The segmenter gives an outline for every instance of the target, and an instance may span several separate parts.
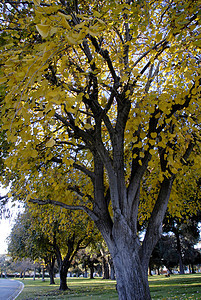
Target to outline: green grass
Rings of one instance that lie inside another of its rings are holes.
[[[150,278],[149,279],[149,283],[151,291],[152,297],[154,299],[183,299],[181,300],[188,299],[201,299],[201,274],[187,274],[183,275],[173,275],[168,278],[164,276],[154,276]]]
[[[117,293],[115,287],[116,282],[111,280],[104,280],[97,278],[92,280],[83,278],[68,278],[68,285],[70,289],[69,291],[62,292],[58,290],[59,286],[59,280],[56,278],[56,284],[50,287],[48,278],[44,283],[39,279],[34,280],[30,279],[21,280],[24,284],[24,289],[17,299],[20,300],[34,300],[41,299],[51,300],[55,299],[60,300],[66,299],[71,300],[86,300],[91,299],[96,300],[118,299]],[[168,300],[169,299],[201,299],[201,274],[187,274],[185,275],[173,275],[168,278],[164,276],[153,276],[149,278],[149,282],[151,291],[152,299]]]

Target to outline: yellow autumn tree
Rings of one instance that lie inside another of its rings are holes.
[[[162,232],[162,223],[174,183],[175,178],[181,178],[183,186],[192,172],[199,177],[200,155],[200,47],[200,1],[179,0],[167,1],[126,0],[122,1],[90,1],[40,0],[20,2],[5,0],[1,6],[2,16],[1,20],[2,32],[0,57],[3,75],[0,80],[6,87],[4,105],[1,109],[1,121],[7,133],[7,140],[11,144],[9,156],[4,162],[6,167],[4,178],[12,183],[12,193],[20,198],[26,194],[27,200],[41,204],[50,203],[70,209],[85,211],[93,220],[104,237],[114,262],[119,299],[150,299],[147,273],[150,255]],[[137,223],[140,218],[147,218],[147,229],[142,243],[138,238]],[[172,198],[169,208],[173,211],[178,197]]]

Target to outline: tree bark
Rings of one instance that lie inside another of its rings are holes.
[[[184,274],[184,269],[182,257],[181,245],[179,235],[179,233],[175,231],[175,234],[177,242],[177,251],[179,258],[179,262],[180,274]]]
[[[108,262],[107,262],[105,257],[103,255],[102,258],[102,275],[103,279],[109,279],[109,269]]]
[[[52,271],[49,271],[50,281],[50,285],[55,284],[54,277],[54,271],[50,270]]]
[[[93,275],[94,271],[94,266],[92,264],[90,267],[90,279],[94,279]]]
[[[45,270],[43,265],[42,268],[42,281],[45,281]]]
[[[59,290],[64,291],[68,290],[69,289],[67,285],[67,278],[68,268],[63,266],[61,266],[60,270],[59,268],[60,280],[60,285]]]
[[[34,267],[34,271],[33,280],[35,280],[36,274],[36,267]]]
[[[117,289],[119,300],[147,300],[151,299],[148,281],[148,268],[144,267],[144,266],[140,258],[140,243],[138,239],[126,224],[122,221],[123,217],[118,220],[119,221],[114,223],[111,234],[110,231],[104,232],[104,237],[107,242],[108,248],[113,260],[115,272],[117,283]]]
[[[131,246],[131,250],[127,247],[126,251],[119,251],[117,255],[113,256],[114,265],[115,267],[115,271],[117,282],[117,289],[120,300],[147,300],[151,299],[149,288],[148,279],[148,274],[144,270],[142,265],[140,261],[139,254],[133,251]]]
[[[56,251],[56,255],[57,261],[59,268],[60,281],[60,285],[59,290],[60,290],[64,291],[69,289],[67,285],[67,276],[68,270],[70,266],[70,262],[68,258],[68,254],[63,260],[62,257],[59,247],[56,245],[55,247]]]
[[[47,257],[46,263],[47,265],[47,269],[49,274],[50,280],[50,285],[55,284],[54,277],[54,272],[55,258],[56,260],[55,256],[49,256],[51,257]]]
[[[113,261],[111,257],[108,259],[109,267],[109,277],[111,280],[115,280],[115,273]]]
[[[193,274],[197,273],[195,272],[193,263],[191,263],[191,267],[192,273]]]

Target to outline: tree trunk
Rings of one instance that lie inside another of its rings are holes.
[[[55,284],[54,277],[54,269],[50,268],[52,269],[49,269],[50,283],[50,285]]]
[[[36,274],[36,267],[34,265],[34,271],[33,280],[35,280]]]
[[[194,265],[191,263],[192,274],[195,274],[196,273],[194,269]]]
[[[177,251],[179,258],[179,264],[180,274],[184,274],[184,269],[182,257],[181,245],[179,235],[179,233],[175,232],[175,234],[177,242]]]
[[[148,281],[148,262],[146,265],[142,263],[140,256],[140,243],[137,237],[134,235],[126,224],[121,224],[121,219],[118,223],[114,224],[112,232],[112,239],[107,235],[106,237],[109,251],[112,257],[114,265],[115,273],[117,284],[117,289],[119,300],[149,300],[151,299]]]
[[[83,277],[86,278],[87,278],[88,274],[87,276],[87,268],[85,266],[85,271]]]
[[[119,300],[147,300],[151,299],[148,281],[148,274],[145,273],[141,264],[138,254],[132,252],[128,250],[120,252],[115,256],[113,258],[115,268],[115,272],[117,281],[117,289],[119,297]],[[147,272],[148,273],[148,269]]]
[[[90,279],[94,279],[93,275],[94,273],[94,266],[92,265],[90,265]]]
[[[59,271],[60,277],[60,285],[59,290],[65,291],[69,289],[67,285],[67,278],[68,268],[66,268],[63,266],[62,265]]]
[[[115,273],[113,261],[111,257],[108,259],[109,267],[109,276],[111,280],[115,280]]]
[[[42,268],[42,281],[45,281],[45,269],[43,265]]]
[[[47,269],[49,274],[50,280],[50,285],[55,284],[54,277],[55,274],[54,273],[55,260],[56,260],[55,256],[49,256],[51,257],[47,257],[46,260]]]
[[[150,266],[149,267],[149,276],[152,276],[152,270]]]
[[[107,262],[105,257],[103,255],[102,258],[102,273],[103,279],[109,279],[109,269],[108,262]]]

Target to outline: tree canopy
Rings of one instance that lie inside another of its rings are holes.
[[[1,5],[2,17],[1,26],[4,31],[1,35],[1,48],[0,57],[3,75],[0,80],[6,87],[4,105],[1,109],[2,128],[7,131],[7,141],[12,144],[8,157],[5,161],[6,168],[4,178],[13,182],[12,193],[21,198],[26,194],[26,200],[42,204],[51,203],[72,209],[84,210],[95,222],[102,234],[113,257],[117,281],[117,288],[120,299],[150,299],[147,277],[138,274],[147,274],[149,257],[161,233],[162,221],[169,201],[169,209],[174,212],[177,206],[178,196],[169,200],[171,191],[174,197],[174,181],[176,176],[184,186],[194,173],[193,187],[197,184],[200,174],[200,54],[200,16],[199,1],[136,1],[65,1],[39,0],[20,2],[6,0]],[[125,258],[120,255],[121,251],[130,251],[136,264],[135,270],[130,272],[126,283],[120,270],[123,265],[127,269]],[[137,235],[137,221],[148,219],[148,225],[144,240],[141,247]],[[188,208],[194,210],[201,204]],[[137,272],[137,279],[133,272]]]

